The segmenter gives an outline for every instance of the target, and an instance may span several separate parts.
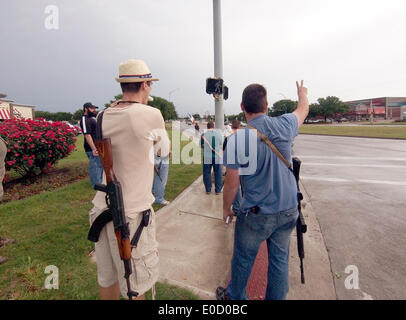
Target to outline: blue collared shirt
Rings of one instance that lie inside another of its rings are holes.
[[[293,174],[271,149],[263,142],[260,140],[254,130],[245,129],[241,129],[235,134],[229,137],[223,159],[223,164],[227,167],[233,169],[239,169],[240,179],[243,195],[240,211],[245,212],[256,205],[260,208],[260,213],[268,214],[272,214],[292,208],[297,206],[297,185]],[[248,124],[264,134],[272,142],[285,158],[287,161],[292,162],[292,158],[291,153],[294,139],[298,134],[298,122],[297,118],[292,112],[278,117],[272,117],[261,115],[251,120]]]

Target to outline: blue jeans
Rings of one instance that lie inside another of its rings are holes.
[[[232,211],[233,211],[235,215],[237,215],[239,211],[241,202],[242,200],[241,193],[241,189],[240,185],[239,185],[236,196],[232,204]]]
[[[155,165],[159,173],[159,177],[157,174],[154,168],[154,176],[153,183],[152,192],[155,198],[155,202],[153,203],[159,204],[163,202],[164,198],[165,190],[167,182],[169,166],[169,157],[155,157]]]
[[[93,156],[92,152],[91,151],[86,153],[89,160],[89,172],[91,183],[93,189],[95,184],[100,184],[102,183],[103,173],[103,167],[99,156]]]
[[[215,158],[213,158],[211,163],[203,163],[203,181],[205,186],[206,192],[211,192],[212,185],[211,176],[211,168],[213,167],[214,172],[215,184],[215,191],[216,193],[220,193],[222,188],[222,175],[221,164],[216,164],[215,162]]]
[[[285,211],[267,215],[263,214],[243,213],[238,214],[235,228],[234,251],[231,265],[232,273],[231,280],[227,288],[227,294],[234,300],[247,300],[246,287],[256,257],[261,243],[265,240],[267,241],[268,257],[268,279],[265,300],[284,300],[289,290],[288,269],[290,237],[292,231],[295,226],[299,214],[296,207]]]

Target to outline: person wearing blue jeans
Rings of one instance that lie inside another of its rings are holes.
[[[103,167],[97,150],[94,143],[95,138],[96,134],[96,117],[97,113],[96,110],[98,107],[93,105],[92,103],[88,102],[83,105],[83,114],[82,118],[80,122],[80,126],[84,135],[84,148],[86,153],[89,160],[89,172],[92,188],[94,188],[95,184],[101,184],[103,175]]]
[[[211,163],[203,163],[203,180],[205,187],[206,193],[210,193],[211,191],[212,186],[211,173],[212,167],[214,172],[215,188],[215,192],[216,194],[220,194],[222,189],[222,175],[221,164],[217,164],[215,163],[215,159],[213,158]]]
[[[103,167],[99,155],[95,156],[93,151],[92,153],[92,151],[86,153],[89,160],[89,174],[92,187],[93,189],[95,185],[96,184],[100,184],[102,183],[103,171]]]
[[[279,117],[267,117],[267,95],[266,90],[262,85],[254,84],[247,86],[243,92],[241,108],[251,129],[240,130],[229,138],[223,158],[223,162],[227,169],[223,198],[223,219],[228,224],[232,222],[234,215],[231,205],[236,196],[239,185],[241,181],[242,196],[235,226],[234,250],[231,265],[231,279],[227,288],[217,287],[216,296],[218,300],[243,300],[248,299],[246,289],[248,280],[261,243],[267,241],[268,261],[267,286],[265,299],[285,299],[289,289],[289,248],[291,232],[295,226],[299,214],[297,207],[297,187],[294,175],[282,161],[257,135],[257,130],[267,137],[275,146],[286,160],[291,162],[291,151],[294,139],[298,134],[298,129],[303,123],[308,114],[309,106],[307,95],[307,90],[302,81],[300,85],[296,82],[299,99],[297,109],[292,113],[285,114]]]
[[[212,166],[213,167],[215,184],[215,192],[217,195],[220,194],[223,186],[222,179],[222,168],[220,150],[220,146],[222,143],[222,137],[220,133],[214,129],[214,123],[210,121],[207,124],[207,130],[201,137],[201,148],[203,148],[203,180],[205,187],[206,192],[208,195],[211,191],[212,186],[211,175]]]
[[[232,210],[236,216],[238,212],[239,212],[241,200],[242,200],[241,191],[241,189],[239,185],[236,196],[232,204]],[[233,121],[232,119],[231,128],[232,132],[230,136],[229,137],[233,134],[236,134],[241,127],[240,121],[238,119],[234,119]],[[223,147],[223,151],[224,151],[227,145],[228,136],[224,140]]]
[[[155,204],[159,204],[168,205],[170,202],[164,199],[165,192],[165,188],[167,183],[169,167],[169,155],[164,157],[155,156],[155,166],[153,183],[152,192],[155,198]]]

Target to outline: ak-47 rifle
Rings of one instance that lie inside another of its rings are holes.
[[[124,264],[125,270],[125,280],[126,278],[128,292],[127,293],[129,299],[132,300],[132,297],[137,297],[138,293],[131,290],[129,278],[132,272],[131,259],[131,251],[130,234],[128,224],[126,221],[123,201],[121,184],[117,180],[113,170],[112,151],[110,139],[104,139],[100,141],[95,141],[95,145],[98,151],[106,176],[107,185],[97,184],[94,187],[95,190],[101,191],[106,193],[106,199],[108,206],[113,218],[113,222],[115,233],[117,240],[120,257]]]
[[[113,220],[114,229],[117,240],[120,257],[124,264],[125,270],[125,276],[128,291],[127,295],[130,300],[139,294],[131,289],[129,278],[132,273],[131,258],[131,252],[132,246],[130,240],[130,234],[128,225],[125,216],[121,184],[117,179],[114,173],[113,167],[112,146],[109,138],[103,139],[101,128],[103,114],[100,114],[96,131],[95,145],[98,151],[100,159],[102,163],[106,177],[107,185],[99,184],[94,185],[94,189],[106,193],[106,201],[109,209],[102,213],[99,217],[93,224],[89,232],[88,240],[97,242],[101,230],[107,222]]]
[[[297,220],[296,227],[297,241],[298,253],[300,260],[301,277],[301,281],[304,285],[305,282],[304,273],[303,261],[305,254],[304,255],[303,233],[306,233],[307,229],[307,226],[304,219],[301,208],[301,200],[303,200],[303,196],[300,191],[299,184],[299,178],[301,162],[299,158],[295,157],[292,159],[293,165],[293,172],[296,179],[298,191],[298,208],[299,216]]]

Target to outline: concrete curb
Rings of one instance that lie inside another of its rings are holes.
[[[160,257],[160,276],[159,281],[177,286],[191,291],[204,300],[214,300],[216,287],[225,285],[230,273],[230,264],[233,246],[234,227],[225,225],[222,219],[222,197],[213,194],[206,195],[201,176],[168,205],[157,211],[157,240],[159,244],[158,250]]]
[[[305,284],[301,284],[299,267],[300,261],[298,257],[297,251],[296,230],[292,231],[292,235],[290,249],[290,263],[289,267],[290,285],[290,290],[287,296],[287,300],[335,300],[337,299],[329,256],[317,217],[311,204],[311,198],[302,182],[300,182],[301,191],[304,197],[302,204],[302,210],[307,226],[307,232],[303,235],[305,255],[304,262]]]

